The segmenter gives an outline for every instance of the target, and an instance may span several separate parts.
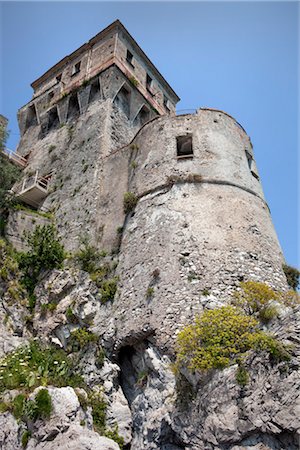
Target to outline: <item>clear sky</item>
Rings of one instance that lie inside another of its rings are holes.
[[[77,48],[117,18],[122,22],[181,98],[177,110],[183,110],[207,106],[224,110],[235,117],[243,126],[251,138],[267,202],[271,210],[273,221],[288,264],[295,266],[299,265],[298,207],[298,138],[299,28],[299,2],[127,2],[10,2],[0,2],[1,26],[0,112],[9,118],[10,136],[7,147],[14,149],[18,142],[17,110],[32,98],[31,83],[62,58]]]

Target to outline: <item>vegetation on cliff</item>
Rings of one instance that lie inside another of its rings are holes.
[[[274,359],[289,359],[289,354],[282,344],[270,335],[264,332],[259,329],[259,323],[256,319],[245,314],[237,308],[233,306],[225,306],[212,310],[207,310],[200,316],[196,318],[194,323],[184,328],[179,334],[177,340],[177,357],[176,364],[177,368],[186,367],[191,371],[215,369],[223,369],[231,364],[236,363],[244,357],[249,350],[260,351],[266,350]]]

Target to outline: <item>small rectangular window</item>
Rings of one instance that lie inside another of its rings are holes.
[[[51,90],[48,94],[48,102],[49,102],[53,99],[54,95],[54,92],[52,91]]]
[[[133,68],[133,54],[128,50],[127,49],[126,60]]]
[[[170,111],[170,103],[168,98],[164,95],[163,100],[163,104],[165,108],[169,111]]]
[[[191,134],[190,134],[188,135],[180,136],[176,137],[177,143],[177,158],[180,159],[189,158],[193,158],[192,136]]]
[[[153,81],[151,77],[147,74],[146,77],[146,89],[150,92],[152,92],[152,85]]]
[[[245,151],[247,160],[249,169],[251,170],[252,164],[252,157],[250,153],[246,150]]]
[[[56,80],[57,82],[61,82],[62,76],[62,74],[60,74],[56,76]]]
[[[78,74],[80,71],[81,61],[80,61],[74,65],[72,69],[72,76]]]

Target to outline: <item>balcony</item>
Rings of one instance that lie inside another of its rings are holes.
[[[25,203],[35,208],[38,208],[40,204],[48,194],[48,192],[51,175],[43,177],[39,176],[38,171],[36,171],[35,175],[25,178],[13,188],[16,198],[20,199]]]
[[[2,154],[14,164],[23,169],[24,168],[26,167],[27,163],[27,159],[16,152],[13,151],[6,148],[2,150]]]

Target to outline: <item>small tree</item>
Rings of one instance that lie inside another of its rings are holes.
[[[41,273],[45,270],[61,267],[65,257],[64,246],[60,243],[55,225],[51,224],[52,225],[37,226],[33,233],[26,234],[26,238],[29,248],[29,252],[20,252],[18,256],[19,262],[19,266],[23,273],[22,282],[28,290],[31,295]]]

